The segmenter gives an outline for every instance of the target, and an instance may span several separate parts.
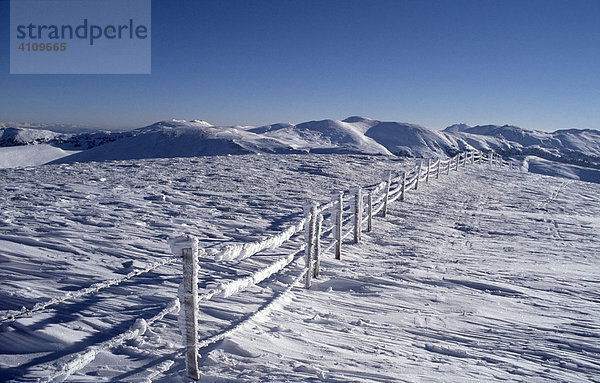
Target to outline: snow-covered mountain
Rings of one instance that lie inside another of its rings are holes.
[[[378,121],[357,117],[352,117],[343,121],[333,120],[309,121],[297,125],[289,124],[278,124],[265,126],[249,130],[258,134],[277,139],[296,149],[307,152],[334,153],[351,153],[380,154],[391,155],[385,146],[365,134],[372,126],[376,125]]]
[[[98,128],[74,124],[54,123],[43,123],[11,122],[0,122],[0,129],[5,128],[34,129],[32,130],[46,130],[58,133],[71,134],[75,134],[83,132],[97,131]],[[119,130],[125,130],[124,128]]]
[[[197,156],[239,154],[266,152],[273,153],[284,153],[294,151],[290,146],[276,139],[264,136],[236,127],[215,127],[204,121],[193,121],[172,120],[161,122],[123,134],[123,137],[107,144],[100,145],[73,155],[58,159],[53,163],[87,162],[92,161],[121,160],[149,158],[191,157]]]
[[[42,144],[48,144],[66,150],[85,150],[124,138],[132,136],[132,133],[127,131],[83,131],[75,133],[64,133],[57,131],[32,127],[26,127],[4,126],[0,125],[0,147],[20,146]]]
[[[9,127],[0,127],[0,147],[4,147],[19,146],[33,144],[41,144],[46,143],[60,136],[60,133],[47,130],[23,128]]]
[[[476,149],[483,150],[493,150],[505,155],[533,155],[550,160],[600,168],[600,131],[587,129],[583,130],[578,129],[560,130],[553,132],[544,132],[525,129],[510,125],[499,126],[495,125],[485,125],[471,127],[467,125],[461,124],[451,126],[445,129],[444,133],[451,134],[459,140],[463,141]]]
[[[52,155],[65,155],[54,162],[76,162],[155,158],[258,153],[357,153],[377,155],[395,155],[415,157],[449,157],[460,151],[471,150],[495,151],[507,157],[516,156],[523,160],[526,156],[536,156],[548,160],[585,167],[600,168],[600,132],[595,130],[560,130],[553,133],[529,130],[510,125],[487,125],[471,126],[464,124],[452,125],[442,131],[433,130],[415,124],[375,120],[358,116],[353,116],[342,120],[324,120],[303,122],[298,124],[280,123],[258,127],[248,126],[215,126],[203,120],[173,120],[158,122],[146,127],[128,131],[114,131],[63,133],[35,126],[10,126],[0,123],[0,147],[39,144],[47,144],[63,150]],[[57,130],[68,131],[68,126],[59,126]],[[10,166],[10,159],[3,159],[4,166]],[[577,169],[570,169],[572,174],[582,174]],[[69,155],[68,151],[81,151]],[[0,157],[4,156],[4,152],[0,149]],[[43,163],[38,160],[29,163]]]

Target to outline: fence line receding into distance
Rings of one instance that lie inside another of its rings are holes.
[[[499,155],[492,152],[471,151],[460,153],[450,159],[420,159],[412,170],[393,176],[391,172],[387,172],[379,184],[364,187],[356,186],[347,191],[333,191],[331,201],[320,205],[312,202],[304,205],[304,217],[298,222],[280,233],[260,241],[226,246],[221,249],[211,249],[210,254],[215,256],[215,260],[240,260],[254,255],[266,249],[276,249],[304,230],[303,243],[298,251],[280,259],[267,268],[268,272],[258,278],[253,278],[251,282],[255,284],[284,269],[294,262],[300,260],[304,254],[304,266],[288,287],[288,292],[296,281],[304,278],[304,288],[311,288],[313,278],[318,278],[320,274],[320,265],[322,257],[333,249],[333,257],[340,261],[343,257],[343,243],[347,237],[352,236],[354,244],[361,241],[363,227],[367,232],[373,230],[373,217],[379,213],[385,218],[390,203],[398,200],[405,201],[407,192],[418,189],[422,183],[429,183],[431,177],[439,178],[468,165],[487,163],[491,167],[509,166],[512,170],[512,162],[507,162]],[[188,377],[197,381],[200,375],[197,364],[199,347],[197,338],[198,320],[198,305],[190,295],[197,294],[190,290],[185,281],[194,280],[198,264],[185,260],[193,253],[203,252],[197,246],[197,239],[192,236],[183,236],[171,240],[171,245],[174,256],[183,258],[184,295],[180,300],[184,309],[185,327],[182,331],[186,339],[186,368]],[[202,348],[221,340],[224,336],[218,336],[202,342]],[[252,318],[273,305],[269,304],[259,312],[253,313]]]
[[[259,241],[218,246],[202,249],[194,236],[186,235],[168,240],[174,257],[151,263],[120,278],[97,283],[86,288],[38,303],[32,307],[13,312],[0,319],[0,323],[13,321],[45,310],[53,306],[94,293],[182,259],[183,280],[178,299],[173,299],[161,312],[150,318],[138,318],[129,330],[74,354],[65,362],[54,364],[49,373],[42,381],[62,380],[92,362],[100,351],[117,347],[129,340],[143,335],[148,328],[168,315],[180,311],[183,320],[179,321],[185,342],[185,350],[175,355],[185,354],[187,377],[199,380],[198,351],[227,337],[254,318],[268,312],[280,301],[289,296],[293,286],[303,278],[305,288],[311,288],[313,278],[319,278],[321,260],[331,252],[335,259],[342,260],[345,240],[350,236],[355,244],[361,242],[363,230],[372,231],[376,214],[387,217],[389,204],[397,200],[405,201],[408,193],[441,176],[476,163],[496,167],[509,166],[512,170],[512,162],[507,162],[493,152],[470,151],[460,153],[449,159],[419,159],[414,167],[408,171],[394,174],[388,170],[380,183],[363,187],[356,186],[347,191],[334,190],[330,201],[322,204],[312,202],[305,205],[303,217],[280,232]],[[267,304],[244,320],[226,331],[203,340],[198,339],[199,302],[206,301],[218,296],[227,297],[242,291],[263,281],[292,265],[299,265],[287,287]],[[301,240],[298,245],[284,255],[277,256],[274,262],[248,276],[226,282],[198,292],[198,257],[214,257],[214,261],[239,261],[267,250],[278,249],[293,238]],[[172,366],[172,361],[163,365],[165,370]]]

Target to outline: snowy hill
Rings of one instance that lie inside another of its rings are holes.
[[[38,145],[0,147],[0,169],[8,168],[38,166],[42,165],[63,157],[77,153],[76,151],[68,151],[46,144],[40,144]]]
[[[294,151],[288,145],[270,137],[265,137],[234,127],[215,127],[203,121],[190,122],[178,120],[172,120],[157,123],[147,127],[134,130],[123,138],[55,161],[52,163],[62,163],[153,158],[188,157],[201,156],[256,153],[288,153]]]
[[[96,131],[99,129],[87,126],[73,124],[53,123],[48,123],[44,124],[38,123],[10,122],[0,122],[0,129],[5,128],[15,128],[24,129],[41,130],[45,130],[65,134],[77,134],[83,132]]]
[[[354,117],[353,119],[341,121],[337,120],[326,120],[305,122],[297,125],[289,124],[281,124],[271,125],[249,130],[256,133],[282,141],[294,148],[302,151],[324,153],[353,153],[376,154],[391,154],[382,144],[365,135],[365,131],[378,122],[377,121]]]
[[[420,157],[442,157],[455,154],[458,150],[460,146],[456,142],[440,132],[427,129],[418,125],[393,122],[378,122],[365,132],[365,135],[372,138],[383,145],[392,153],[403,156]]]
[[[600,132],[596,130],[581,130],[577,129],[559,130],[551,133],[524,129],[509,125],[499,126],[495,125],[471,126],[462,124],[448,127],[444,131],[480,150],[493,150],[506,155],[534,155],[556,161],[565,162],[594,167],[600,167]]]
[[[0,124],[0,147],[45,143],[66,151],[84,151],[61,159],[55,159],[55,163],[153,158],[162,158],[255,153],[346,153],[440,158],[454,155],[458,152],[471,150],[494,151],[506,157],[516,157],[520,162],[527,156],[535,156],[551,161],[585,167],[600,168],[600,132],[595,130],[560,130],[553,133],[529,130],[510,125],[487,125],[471,126],[464,124],[453,125],[440,132],[414,124],[375,120],[359,116],[353,116],[342,120],[324,120],[303,122],[298,124],[280,123],[257,127],[247,126],[215,126],[203,120],[174,120],[158,122],[150,126],[129,131],[82,132],[74,134],[60,133],[38,127],[12,127]],[[27,163],[42,163],[45,156]],[[543,167],[531,166],[529,171],[536,171]],[[57,126],[58,130],[69,130],[68,126]],[[572,171],[571,175],[584,174],[579,171]],[[13,166],[19,166],[18,161],[12,161]],[[552,169],[545,167],[545,175]],[[567,174],[562,170],[555,175]]]
[[[5,147],[26,145],[33,144],[41,144],[46,143],[61,135],[58,133],[47,130],[11,127],[0,127],[0,147]]]

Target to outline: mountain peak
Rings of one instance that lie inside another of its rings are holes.
[[[372,119],[360,116],[351,116],[345,119],[341,122],[352,123],[359,122],[372,121]]]

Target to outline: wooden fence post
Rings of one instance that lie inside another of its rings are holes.
[[[431,161],[428,157],[427,162],[427,170],[425,182],[428,183],[429,181],[429,176],[431,169],[431,165],[430,167]]]
[[[436,179],[439,179],[440,171],[441,161],[442,160],[438,158],[437,168],[436,173]]]
[[[414,190],[418,190],[418,187],[420,179],[422,165],[422,161],[420,159],[418,165],[417,170],[416,181],[415,183]]]
[[[452,161],[450,157],[448,160],[448,162],[446,170],[446,175],[449,175],[451,164]]]
[[[308,289],[311,287],[311,280],[313,272],[313,260],[312,258],[314,246],[314,237],[316,226],[316,212],[317,208],[316,204],[312,203],[305,206],[305,214],[306,218],[305,229],[306,229],[305,234],[306,238],[305,239],[306,244],[305,251],[306,270],[305,281],[305,288]]]
[[[314,250],[314,278],[318,278],[320,274],[320,266],[321,234],[322,228],[323,218],[322,214],[318,213],[316,221],[315,239]]]
[[[383,203],[382,216],[385,217],[387,216],[388,203],[389,199],[389,195],[391,183],[391,171],[387,171],[385,177],[384,181],[386,182],[385,193],[385,195]]]
[[[369,192],[367,197],[368,207],[368,211],[367,228],[367,232],[371,232],[372,230],[372,219],[373,205],[372,194],[373,193]]]
[[[493,159],[493,151],[490,151],[488,157],[489,168],[490,167],[492,167]]]
[[[400,201],[405,201],[406,183],[406,172],[403,172],[402,180],[401,191]]]
[[[336,192],[337,203],[334,205],[335,215],[331,215],[335,217],[334,237],[336,241],[335,252],[335,259],[340,260],[341,258],[341,251],[343,232],[343,191]]]
[[[188,235],[174,238],[169,240],[170,247],[174,256],[182,257],[183,270],[182,286],[181,286],[179,299],[184,309],[180,313],[181,319],[185,325],[185,329],[182,330],[185,341],[186,357],[185,355],[186,367],[186,373],[189,378],[197,381],[200,377],[198,366],[198,291],[198,261],[199,251],[197,238]]]
[[[456,171],[458,171],[459,167],[460,158],[461,154],[459,152],[456,156],[455,172]]]
[[[359,243],[361,239],[362,219],[363,205],[362,190],[360,186],[353,188],[353,192],[355,197],[354,204],[354,243]]]

